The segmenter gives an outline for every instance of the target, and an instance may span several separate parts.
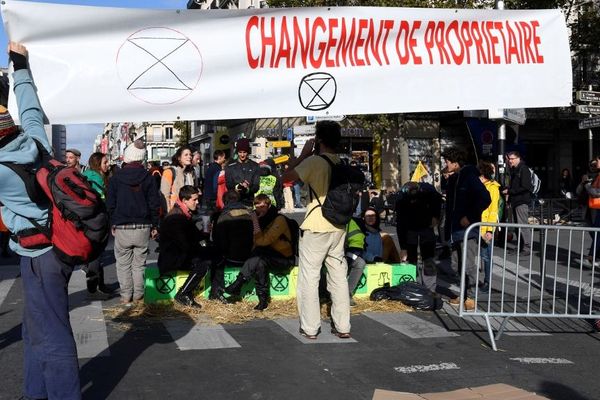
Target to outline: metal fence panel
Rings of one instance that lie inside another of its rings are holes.
[[[496,343],[505,328],[509,318],[569,318],[600,319],[600,285],[595,282],[595,274],[600,271],[600,263],[590,262],[600,255],[600,229],[574,226],[476,223],[467,228],[462,244],[460,309],[458,314],[462,317],[483,316],[485,320],[493,349],[497,350]],[[491,272],[489,276],[489,292],[481,290],[486,273],[481,256],[487,246],[491,246]],[[495,228],[496,233],[489,244],[479,234],[482,225]],[[519,250],[522,246],[522,233],[531,233],[531,254],[525,254]],[[490,318],[504,318],[495,337]],[[468,240],[475,232],[477,238],[470,239],[470,245],[477,244],[477,254],[468,253]],[[466,295],[474,301],[474,309],[467,309],[465,305]],[[467,277],[471,270],[471,280]]]

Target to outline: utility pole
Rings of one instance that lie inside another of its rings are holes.
[[[497,131],[498,141],[497,167],[498,176],[501,184],[504,184],[503,176],[505,172],[505,164],[504,157],[505,151],[506,129],[506,124],[504,120],[500,120]],[[504,10],[504,0],[496,0],[495,5],[495,9],[500,10]]]
[[[588,160],[590,160],[594,159],[593,140],[593,132],[591,128],[589,128],[588,131]],[[588,87],[589,91],[593,91],[593,86],[590,84]],[[593,117],[593,114],[591,114],[587,115],[591,118]],[[593,105],[592,101],[591,103],[590,101],[589,105]]]

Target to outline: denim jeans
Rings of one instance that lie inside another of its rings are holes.
[[[68,293],[67,289],[73,268],[57,259],[55,253],[51,250],[37,257],[21,257],[20,265],[24,294],[24,304],[22,333],[24,348],[24,394],[26,398],[42,399],[79,400],[81,396],[77,352],[69,317]]]

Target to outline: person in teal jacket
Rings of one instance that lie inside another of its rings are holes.
[[[82,173],[91,185],[93,190],[95,190],[103,201],[106,199],[106,189],[108,181],[108,174],[109,166],[107,156],[100,152],[95,152],[90,157],[88,163],[88,168]],[[115,290],[106,285],[104,281],[104,276],[103,267],[100,262],[100,257],[82,267],[86,274],[87,289],[90,294],[99,293],[101,295],[111,295]]]
[[[0,201],[3,205],[0,209],[3,221],[15,238],[29,237],[28,243],[36,242],[34,246],[25,247],[12,238],[9,247],[20,256],[20,266],[24,300],[22,329],[24,370],[23,377],[24,398],[43,399],[80,400],[81,396],[77,351],[69,319],[68,284],[74,267],[58,259],[48,238],[36,229],[32,221],[43,226],[47,224],[49,212],[47,203],[35,203],[29,198],[23,180],[8,166],[0,164]],[[52,152],[44,127],[44,117],[28,67],[27,50],[22,44],[11,42],[9,46],[9,57],[14,69],[13,86],[22,129],[15,126],[11,116],[4,107],[0,107],[0,162],[40,166],[41,160],[35,140],[39,142],[48,152]]]

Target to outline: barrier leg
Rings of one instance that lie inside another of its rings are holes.
[[[484,315],[490,340],[491,346],[492,344],[493,351],[497,351],[497,347],[496,345],[492,327],[490,321],[489,316],[490,315],[486,314]]]
[[[510,317],[505,317],[502,322],[499,328],[498,332],[496,336],[496,340],[499,340],[506,327],[506,325]]]

